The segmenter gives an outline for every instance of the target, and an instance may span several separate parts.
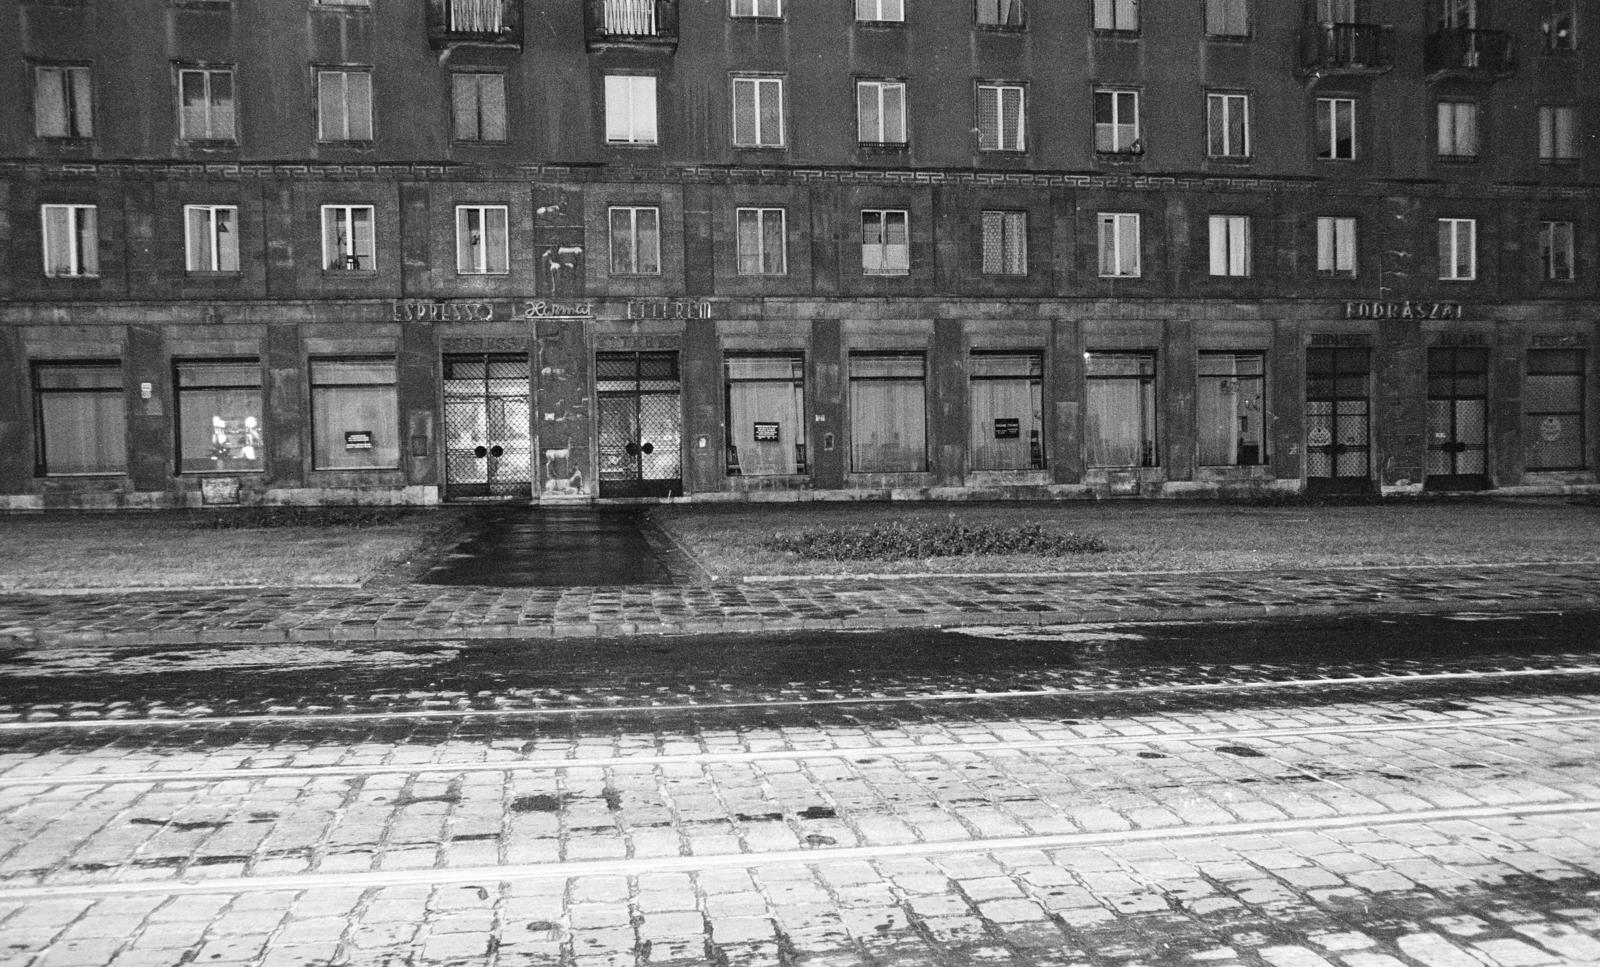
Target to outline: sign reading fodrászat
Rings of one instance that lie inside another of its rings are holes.
[[[545,300],[514,299],[505,301],[425,300],[392,300],[390,321],[435,323],[555,320],[584,320],[600,317],[594,302],[564,302]],[[632,320],[660,319],[709,320],[713,318],[712,303],[700,301],[628,300],[617,318]]]
[[[1384,301],[1345,301],[1344,306],[1345,319],[1404,320],[1463,320],[1463,307],[1461,303],[1452,302]]]

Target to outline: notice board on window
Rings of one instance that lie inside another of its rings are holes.
[[[1020,439],[1020,421],[1016,418],[997,418],[994,422],[994,439]]]
[[[780,442],[780,424],[776,422],[754,422],[754,442]]]
[[[241,480],[237,477],[206,477],[201,479],[202,505],[236,505],[240,503]]]
[[[374,437],[373,432],[365,429],[360,431],[348,431],[344,432],[345,447],[346,451],[372,450],[374,446]]]

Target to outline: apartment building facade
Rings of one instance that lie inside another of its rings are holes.
[[[278,502],[1182,496],[1284,490],[1564,492],[1595,487],[1600,389],[1600,75],[1586,0],[216,0],[0,0],[0,135],[0,508],[133,507]]]

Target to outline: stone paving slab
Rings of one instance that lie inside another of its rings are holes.
[[[1507,610],[1591,607],[1600,602],[1600,569],[1587,564],[1303,572],[1098,575],[1046,578],[881,580],[864,579],[667,587],[524,589],[406,587],[396,590],[281,589],[39,596],[0,594],[0,640],[45,643],[219,643],[345,640],[416,640],[436,637],[523,638],[882,628],[942,625],[1172,619],[1243,619],[1267,616],[1433,611],[1462,609]]]

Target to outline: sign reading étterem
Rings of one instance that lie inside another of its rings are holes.
[[[1345,301],[1344,306],[1344,319],[1396,320],[1460,320],[1464,318],[1462,304],[1453,302],[1391,301]]]
[[[601,317],[599,307],[593,302],[562,302],[546,300],[518,299],[499,301],[439,300],[413,300],[392,300],[390,321],[436,323],[557,320],[587,320]],[[713,318],[713,303],[700,301],[630,300],[623,304],[622,311],[616,318],[628,320],[709,320]]]

